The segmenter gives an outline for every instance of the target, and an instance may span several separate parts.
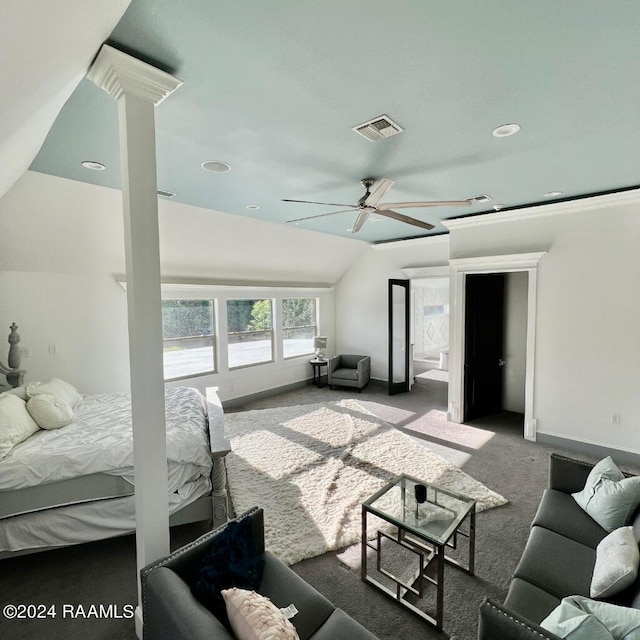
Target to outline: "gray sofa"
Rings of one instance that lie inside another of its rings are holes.
[[[233,636],[219,619],[193,595],[192,590],[198,579],[202,559],[221,539],[228,523],[141,570],[141,576],[145,640],[233,640]],[[242,519],[249,519],[256,551],[265,564],[259,586],[255,591],[269,598],[280,609],[293,603],[299,612],[291,620],[301,640],[376,640],[375,636],[334,605],[273,555],[264,549],[264,522],[262,509],[256,507],[231,522],[241,524]]]
[[[573,595],[589,596],[590,586],[598,544],[608,533],[578,505],[570,494],[583,490],[588,475],[594,465],[553,454],[550,461],[549,486],[545,491],[533,522],[525,549],[514,574],[504,604],[488,597],[481,605],[478,634],[479,640],[559,640],[558,636],[538,626],[560,602],[562,598]],[[606,601],[640,610],[640,574],[634,584]],[[632,516],[631,522],[636,540],[640,540],[640,507]]]
[[[359,392],[363,387],[367,385],[370,379],[370,356],[347,354],[345,355],[338,355],[330,359],[328,365],[328,384],[332,390],[334,386],[353,387],[357,388]]]

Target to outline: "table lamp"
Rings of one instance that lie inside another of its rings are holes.
[[[326,349],[327,343],[327,336],[314,336],[314,343],[315,355],[316,359],[321,360],[325,360],[325,354],[324,350]]]

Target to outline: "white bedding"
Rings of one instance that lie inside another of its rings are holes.
[[[74,409],[74,421],[67,426],[51,431],[41,430],[14,448],[0,463],[0,491],[19,489],[96,473],[106,473],[121,476],[133,483],[133,456],[130,395],[125,392],[86,396]],[[170,492],[175,490],[186,480],[193,480],[198,476],[209,477],[212,467],[205,424],[205,400],[196,389],[182,387],[166,389],[166,423]]]

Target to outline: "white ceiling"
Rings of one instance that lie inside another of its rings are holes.
[[[0,48],[2,60],[0,67],[0,114],[0,198],[29,167],[61,109],[84,75],[101,44],[109,35],[128,6],[131,0],[111,0],[107,2],[88,2],[84,0],[66,0],[62,2],[38,2],[31,0],[3,0],[0,24]]]

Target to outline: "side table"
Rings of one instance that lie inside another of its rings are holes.
[[[328,360],[324,359],[322,360],[314,358],[309,361],[313,369],[313,383],[319,388],[323,387],[322,380],[322,368],[327,366],[327,374],[328,372]]]

